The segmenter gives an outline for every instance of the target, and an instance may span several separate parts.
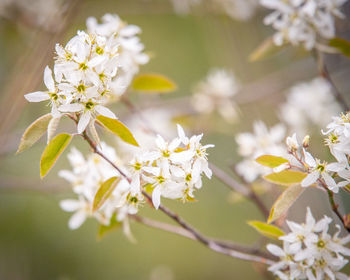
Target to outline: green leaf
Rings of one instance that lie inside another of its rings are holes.
[[[173,91],[177,89],[177,87],[175,83],[168,78],[162,75],[158,74],[142,74],[140,75],[139,75],[133,80],[132,87],[134,90],[139,91],[145,93],[168,93]]]
[[[130,131],[123,123],[116,119],[113,119],[100,115],[96,118],[103,126],[111,132],[120,137],[125,142],[135,146],[139,146],[139,145]]]
[[[20,143],[17,151],[16,154],[18,154],[29,148],[39,140],[46,131],[48,127],[49,123],[52,118],[52,114],[47,114],[43,116],[42,116],[33,122],[25,131],[20,141]]]
[[[279,237],[285,235],[285,234],[282,230],[277,227],[273,225],[267,224],[263,222],[259,221],[249,221],[248,224],[254,228],[260,233],[265,236],[269,238],[276,239],[278,240]]]
[[[344,55],[348,57],[350,57],[350,42],[344,39],[340,38],[334,38],[329,41],[329,46],[333,47],[337,49]]]
[[[120,180],[120,178],[116,177],[111,177],[103,183],[102,183],[100,187],[96,193],[94,198],[92,210],[93,210],[93,212],[97,211],[98,209],[102,207],[105,202],[109,197],[112,193],[115,188],[119,182]]]
[[[53,166],[59,157],[68,145],[72,139],[72,135],[64,133],[63,133],[54,137],[49,143],[46,147],[41,157],[40,166],[40,173],[42,179],[49,171]]]
[[[282,164],[289,162],[288,160],[281,157],[274,156],[270,155],[264,155],[257,158],[256,161],[257,162],[262,165],[265,166],[272,168],[273,168],[280,166]]]
[[[97,233],[97,238],[99,241],[108,234],[116,230],[121,227],[122,223],[122,222],[117,221],[116,216],[116,214],[113,214],[110,224],[106,226],[107,225],[99,225],[98,234]]]
[[[273,38],[271,37],[270,37],[266,39],[250,54],[249,59],[250,62],[254,62],[265,59],[277,53],[283,49],[285,45],[279,46],[278,46],[273,42]]]
[[[299,185],[294,185],[289,187],[288,187],[279,197],[275,202],[272,207],[267,222],[270,223],[276,220],[277,219],[288,210],[301,194],[304,192],[305,188],[304,188]]]
[[[270,182],[281,185],[288,186],[295,184],[299,184],[307,175],[308,174],[298,171],[288,170],[284,170],[282,171],[277,173],[273,173],[263,176],[264,179]]]

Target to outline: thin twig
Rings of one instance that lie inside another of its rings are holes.
[[[350,233],[350,225],[349,227],[341,214],[338,209],[339,206],[336,203],[334,199],[334,193],[330,190],[328,188],[324,181],[320,179],[317,180],[326,191],[328,195],[329,202],[331,206],[332,210],[336,215],[342,223],[345,229]]]
[[[188,238],[193,240],[197,240],[195,236],[189,231],[181,227],[161,222],[147,218],[136,215],[129,215],[132,219],[140,223],[148,226],[152,228],[160,229],[164,231],[168,232]],[[248,254],[254,255],[268,259],[273,259],[273,256],[265,252],[258,250],[257,249],[226,241],[216,240],[211,238],[207,238],[224,248],[242,252]]]
[[[317,63],[318,65],[319,75],[328,81],[328,82],[332,88],[332,92],[335,98],[344,111],[349,111],[350,109],[349,105],[348,105],[346,100],[342,94],[337,88],[331,77],[325,62],[324,59],[322,52],[318,50],[315,51]]]

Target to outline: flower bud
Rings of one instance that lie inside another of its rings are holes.
[[[303,146],[304,148],[308,148],[309,146],[310,140],[310,136],[308,135],[306,135],[303,140]]]

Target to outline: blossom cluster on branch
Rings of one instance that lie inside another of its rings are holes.
[[[102,23],[100,25],[94,17],[87,20],[88,31],[79,31],[64,47],[59,44],[56,45],[56,55],[54,66],[54,77],[51,70],[47,65],[44,74],[44,82],[48,91],[38,91],[24,95],[26,99],[31,102],[50,101],[52,117],[59,118],[65,113],[76,113],[80,114],[78,133],[83,132],[90,122],[99,114],[111,118],[116,118],[115,114],[104,106],[124,93],[129,85],[133,77],[139,71],[139,66],[148,62],[148,56],[143,53],[143,45],[137,36],[140,31],[139,27],[125,24],[117,15],[106,14],[102,19]]]
[[[269,267],[269,270],[275,274],[280,280],[297,279],[308,279],[312,280],[325,279],[334,279],[345,280],[350,279],[343,273],[339,272],[349,261],[343,257],[350,256],[350,249],[344,246],[350,241],[350,235],[340,238],[340,226],[336,224],[337,232],[332,236],[329,232],[329,226],[333,219],[326,216],[317,222],[311,212],[310,208],[307,207],[306,222],[302,224],[295,223],[287,220],[287,224],[291,232],[279,238],[283,243],[283,248],[273,244],[267,245],[267,248],[271,253],[280,258],[280,261]]]

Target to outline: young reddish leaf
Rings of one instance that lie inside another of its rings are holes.
[[[348,57],[350,57],[350,42],[344,39],[340,38],[334,38],[329,41],[329,46],[333,47],[337,49],[344,55]]]
[[[279,166],[282,164],[290,162],[286,159],[285,158],[271,155],[264,155],[257,158],[256,161],[257,162],[262,165],[265,166],[272,168],[274,168]]]
[[[277,53],[282,50],[285,45],[279,46],[278,46],[273,42],[273,38],[271,37],[269,37],[262,42],[249,56],[249,60],[250,62],[254,62],[265,59]]]
[[[132,87],[134,90],[139,91],[145,93],[168,93],[173,91],[177,89],[177,87],[175,83],[168,78],[162,75],[158,74],[140,74],[133,80]]]
[[[116,214],[113,214],[109,225],[99,225],[99,227],[97,235],[97,240],[99,240],[99,241],[108,234],[116,230],[122,226],[122,222],[117,221],[116,216]]]
[[[305,188],[304,188],[299,185],[293,185],[289,187],[279,196],[279,197],[275,202],[272,207],[267,222],[270,223],[276,220],[289,209],[292,205],[303,192],[304,192]]]
[[[268,238],[277,239],[281,236],[285,235],[285,233],[279,228],[273,225],[267,224],[263,222],[257,221],[249,221],[248,224],[254,228],[260,233]]]
[[[285,170],[277,173],[273,173],[263,176],[264,179],[275,184],[283,185],[285,186],[289,186],[295,184],[299,184],[307,175],[308,174],[298,171],[289,170]]]
[[[33,122],[25,131],[20,141],[20,143],[17,151],[16,154],[20,153],[29,148],[39,140],[46,131],[48,127],[49,123],[52,118],[52,114],[47,114],[43,116],[42,116]]]
[[[68,145],[72,139],[72,135],[64,133],[63,133],[54,137],[49,143],[46,147],[41,157],[40,166],[40,173],[42,179],[49,171],[53,166],[59,157]]]
[[[104,127],[113,133],[121,138],[125,142],[135,146],[139,146],[139,145],[130,131],[123,123],[116,119],[113,119],[100,115],[96,118]]]
[[[103,183],[102,184],[96,193],[94,198],[92,210],[93,210],[93,212],[97,211],[98,209],[102,207],[105,202],[110,196],[120,180],[120,178],[116,177],[111,177]]]

